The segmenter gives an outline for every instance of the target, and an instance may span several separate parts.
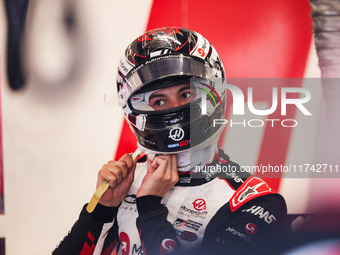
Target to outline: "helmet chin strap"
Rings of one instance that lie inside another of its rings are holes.
[[[179,152],[177,155],[178,164],[178,172],[184,172],[196,167],[197,166],[203,166],[213,161],[214,157],[218,151],[218,147],[216,143],[203,148],[201,148],[188,150],[183,152]]]
[[[177,154],[177,158],[178,172],[185,172],[197,166],[203,166],[213,161],[214,158],[218,151],[218,148],[217,143],[214,143],[202,148],[195,148],[181,152],[175,153]],[[156,153],[155,152],[151,152],[142,147],[138,145],[138,149],[140,152],[144,152],[148,157],[152,161],[156,155]]]

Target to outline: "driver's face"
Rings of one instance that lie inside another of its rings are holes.
[[[190,84],[181,84],[174,86],[170,87],[159,90],[151,94],[149,98],[149,105],[155,110],[163,110],[176,107],[181,106],[190,102],[194,100],[196,96],[196,91],[194,87],[190,87]]]

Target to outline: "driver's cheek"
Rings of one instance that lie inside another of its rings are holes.
[[[185,97],[187,98],[182,98],[180,102],[182,103],[179,105],[184,105],[190,103],[191,101],[191,97]]]

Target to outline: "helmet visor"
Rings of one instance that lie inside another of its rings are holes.
[[[201,60],[199,60],[191,56],[187,56],[179,54],[173,55],[160,56],[147,61],[134,70],[129,73],[126,77],[127,81],[131,87],[132,91],[133,92],[145,85],[161,79],[165,79],[170,77],[179,76],[187,76],[201,78],[207,78],[222,77],[222,72],[216,68],[211,67],[206,64]]]
[[[197,96],[197,88],[189,83],[182,83],[178,84],[168,84],[168,86],[161,88],[158,85],[157,88],[152,89],[145,92],[140,92],[135,94],[130,97],[130,104],[134,110],[146,112],[153,111],[160,111],[178,107],[189,103],[193,101]]]
[[[150,86],[147,86],[142,89],[138,91],[130,97],[129,101],[129,105],[132,111],[137,111],[141,113],[151,113],[157,111],[163,111],[183,106],[189,104],[194,101],[198,100],[202,101],[207,99],[207,94],[212,95],[211,86],[209,86],[207,81],[201,79],[198,82],[197,79],[185,79],[185,80],[163,83],[165,84],[156,84],[150,88]],[[212,102],[212,106],[215,106],[218,102],[218,97],[212,97],[215,102]]]

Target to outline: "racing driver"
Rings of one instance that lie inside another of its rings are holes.
[[[217,144],[223,125],[213,126],[213,118],[224,118],[226,102],[226,93],[220,85],[225,79],[225,71],[219,55],[207,39],[198,33],[187,29],[176,27],[164,27],[148,31],[133,41],[127,48],[119,63],[117,83],[119,102],[123,109],[126,120],[137,138],[138,150],[134,153],[139,155],[135,160],[130,154],[126,154],[117,161],[110,161],[102,167],[98,174],[97,187],[104,182],[109,182],[109,188],[100,199],[94,211],[90,213],[84,206],[77,221],[68,234],[52,254],[111,254],[115,251],[119,254],[241,254],[253,251],[255,246],[267,236],[274,236],[284,229],[287,210],[283,197],[270,188],[266,182],[259,178],[240,171],[240,167],[229,158]],[[222,168],[226,171],[215,171]]]

